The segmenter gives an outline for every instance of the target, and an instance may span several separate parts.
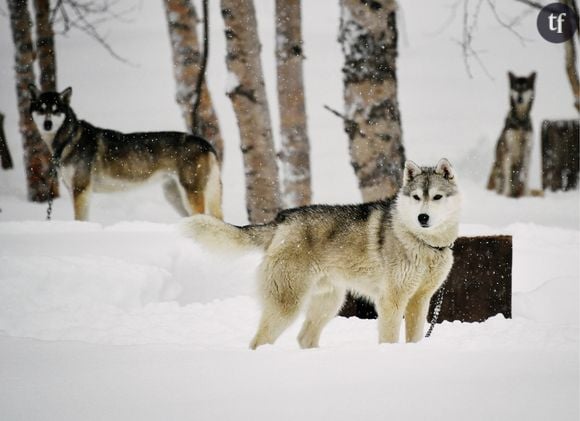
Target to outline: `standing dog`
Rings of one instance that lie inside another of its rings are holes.
[[[75,220],[88,220],[89,198],[91,191],[102,192],[123,190],[159,176],[164,179],[163,187],[166,198],[182,216],[200,213],[207,213],[222,219],[220,170],[215,151],[207,141],[199,137],[180,132],[149,132],[124,134],[116,131],[98,128],[83,120],[78,120],[70,104],[72,89],[68,88],[61,92],[40,92],[34,85],[30,85],[31,100],[30,113],[44,141],[48,146],[62,178],[73,198]]]
[[[302,309],[306,309],[306,318],[298,338],[300,346],[304,348],[317,347],[322,329],[338,313],[348,289],[372,300],[378,310],[379,342],[398,342],[401,323],[404,316],[407,342],[418,342],[422,337],[431,297],[447,277],[453,262],[451,247],[457,237],[460,207],[460,197],[453,168],[445,158],[434,167],[420,167],[408,160],[405,165],[403,186],[396,199],[350,206],[309,206],[283,211],[269,224],[237,227],[207,216],[194,216],[185,220],[182,227],[184,234],[215,250],[242,250],[259,249],[265,252],[258,275],[263,310],[258,330],[250,346],[253,350],[262,344],[272,344],[297,316]]]
[[[487,185],[487,189],[494,190],[498,193],[511,197],[519,197],[529,193],[528,176],[533,140],[533,133],[530,114],[535,92],[534,88],[536,75],[535,71],[527,77],[517,77],[509,71],[510,91],[510,100],[511,108],[506,118],[504,127],[496,146],[496,158]]]

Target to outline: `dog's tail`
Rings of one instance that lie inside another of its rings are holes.
[[[241,253],[253,250],[265,250],[270,243],[274,234],[275,228],[275,224],[251,225],[240,227],[226,223],[214,217],[207,215],[201,214],[186,218],[180,225],[180,230],[182,234],[202,244],[213,251],[225,253]]]

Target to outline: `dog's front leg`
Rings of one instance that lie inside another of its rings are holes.
[[[83,188],[74,188],[73,192],[74,212],[75,220],[84,221],[88,221],[89,211],[90,187],[88,186]]]
[[[381,296],[378,301],[377,309],[378,317],[379,339],[379,343],[397,343],[399,339],[400,330],[404,311],[406,307],[407,299],[400,292],[390,291]]]
[[[429,308],[430,300],[434,291],[430,290],[431,291],[418,291],[409,301],[405,314],[406,342],[419,342],[423,337],[424,328]]]
[[[72,177],[69,178],[65,176],[65,183],[69,188],[73,201],[75,220],[86,221],[88,220],[89,212],[89,203],[91,188],[91,171],[89,166],[82,165],[74,167],[72,173]]]
[[[86,221],[88,220],[89,212],[89,203],[91,188],[90,168],[76,167],[70,185],[72,186],[71,191],[73,200],[75,220]]]

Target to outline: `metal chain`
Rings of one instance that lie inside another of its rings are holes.
[[[49,187],[48,196],[48,206],[46,216],[46,220],[49,221],[51,220],[52,212],[54,197],[53,197],[51,189]],[[53,157],[51,160],[51,167],[49,173],[49,178],[53,181],[56,177],[56,181],[58,184],[58,180],[56,170],[56,161]]]
[[[430,337],[431,334],[438,319],[442,305],[445,288],[445,284],[443,284],[438,291],[436,300],[436,304],[434,309],[432,318],[430,324],[430,326],[425,336],[426,338]]]
[[[51,194],[48,200],[48,205],[46,217],[46,220],[49,221],[51,220],[52,209],[53,201],[52,195]]]

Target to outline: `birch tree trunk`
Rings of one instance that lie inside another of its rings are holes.
[[[192,111],[195,100],[196,81],[200,76],[200,69],[202,58],[196,27],[198,21],[196,12],[191,0],[164,0],[166,16],[172,50],[174,75],[176,84],[176,100],[181,109],[188,130],[193,133]],[[221,163],[223,156],[223,142],[218,121],[207,85],[205,80],[202,85],[200,103],[198,111],[198,127],[197,134],[207,139],[214,147]]]
[[[349,0],[340,0],[341,8],[341,17],[339,38],[345,58],[344,70],[345,130],[349,137],[349,146],[352,166],[357,177],[363,200],[367,202],[392,197],[397,193],[402,181],[402,171],[405,157],[402,139],[401,121],[397,95],[396,61],[398,53],[397,43],[396,4],[395,0],[375,0],[371,1]]]
[[[19,113],[19,127],[23,140],[24,158],[27,180],[27,194],[29,200],[39,202],[45,201],[52,197],[58,196],[58,183],[56,177],[50,173],[51,157],[49,150],[41,139],[29,113],[30,99],[28,85],[35,82],[33,65],[34,61],[34,52],[31,34],[32,23],[28,9],[28,2],[21,0],[8,0],[8,4],[13,40],[15,48],[15,63],[16,89]]]
[[[285,207],[289,208],[307,205],[311,203],[311,195],[310,147],[307,132],[307,120],[305,107],[302,62],[304,58],[302,47],[303,43],[301,33],[301,0],[276,0],[276,41],[277,81],[282,147],[279,156],[282,166],[282,195]]]
[[[49,0],[34,0],[34,6],[36,14],[36,51],[40,72],[40,87],[41,91],[57,91],[56,76],[56,64],[55,53],[54,34],[52,26],[50,22],[50,4]]]
[[[246,204],[250,223],[264,223],[272,220],[280,209],[280,200],[278,171],[272,133],[271,124],[260,57],[261,46],[258,38],[256,16],[252,0],[221,0],[221,10],[224,21],[227,50],[226,63],[230,73],[227,93],[232,103],[238,121],[245,172],[246,184]]]

